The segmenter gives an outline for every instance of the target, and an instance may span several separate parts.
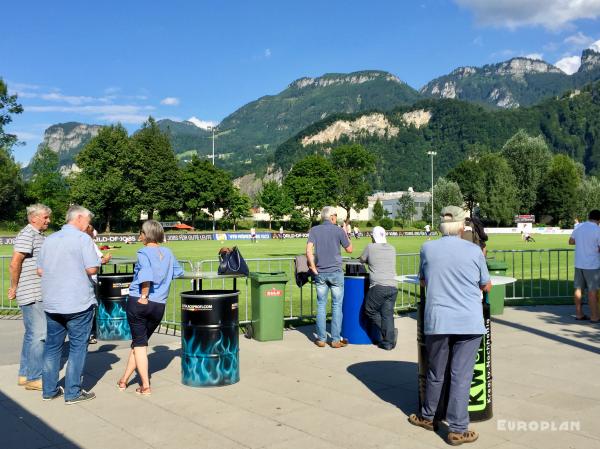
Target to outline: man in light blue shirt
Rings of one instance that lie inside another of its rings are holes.
[[[598,311],[598,290],[600,286],[600,211],[595,209],[589,212],[588,221],[578,225],[569,238],[569,244],[575,246],[574,302],[576,307],[576,320],[591,320],[592,323],[598,323],[600,319]],[[587,289],[588,303],[590,311],[589,317],[583,313],[582,304],[582,291]]]
[[[469,421],[468,408],[469,392],[477,351],[480,345],[482,335],[486,332],[483,319],[481,290],[489,291],[491,287],[490,278],[482,251],[478,246],[461,238],[464,231],[465,213],[461,207],[447,206],[441,210],[441,239],[426,242],[421,249],[420,277],[422,286],[427,286],[424,316],[424,330],[429,364],[427,374],[425,398],[419,415],[413,414],[408,418],[410,423],[434,431],[433,419],[435,415],[444,383],[447,364],[450,363],[451,380],[446,418],[449,428],[448,443],[453,445],[475,441],[478,437],[477,433],[468,429]]]
[[[87,351],[88,338],[91,330],[94,308],[96,301],[93,282],[91,276],[96,274],[101,263],[90,236],[85,232],[94,214],[85,208],[76,205],[69,208],[66,219],[67,223],[59,231],[46,238],[38,258],[38,273],[41,277],[42,296],[47,322],[47,331],[42,378],[43,400],[50,400],[62,396],[63,390],[58,385],[61,355],[66,337],[69,336],[69,354],[66,369],[64,397],[66,404],[73,404],[95,398],[95,394],[82,389],[81,382]]]

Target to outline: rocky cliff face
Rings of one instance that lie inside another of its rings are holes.
[[[366,71],[364,72],[357,72],[349,74],[327,74],[317,78],[304,77],[292,82],[289,86],[289,88],[293,88],[302,89],[308,87],[326,87],[341,84],[361,84],[379,79],[388,81],[392,81],[400,84],[404,84],[399,78],[387,72],[373,71]]]
[[[61,173],[67,174],[78,169],[73,162],[74,158],[89,141],[96,136],[102,127],[99,125],[90,125],[74,122],[57,124],[46,129],[43,140],[38,147],[38,150],[46,146],[58,153],[61,164]]]
[[[449,74],[442,76],[431,81],[420,89],[420,93],[436,98],[445,98],[456,99],[489,105],[495,108],[514,108],[533,105],[545,99],[558,96],[568,90],[581,87],[590,82],[600,79],[600,53],[587,49],[582,54],[582,64],[580,69],[576,74],[568,75],[556,67],[546,62],[522,57],[514,58],[504,62],[477,67],[470,66],[457,68]]]

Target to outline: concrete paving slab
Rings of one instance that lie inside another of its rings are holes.
[[[370,345],[350,346],[342,349],[316,348],[310,338],[313,328],[285,331],[283,341],[265,343],[240,338],[241,381],[235,385],[217,388],[190,388],[180,383],[180,338],[160,334],[153,336],[149,350],[153,395],[145,398],[135,394],[136,380],[132,380],[127,392],[120,392],[115,385],[124,368],[129,352],[129,342],[103,342],[90,347],[84,379],[85,385],[94,389],[98,399],[74,406],[65,406],[62,400],[43,402],[39,392],[29,392],[15,384],[23,325],[19,319],[0,320],[0,445],[1,449],[109,448],[155,449],[220,448],[292,449],[299,448],[446,448],[443,429],[437,434],[410,425],[405,418],[418,409],[417,378],[416,322],[413,314],[395,320],[399,331],[399,345],[392,351],[382,351]],[[572,307],[506,308],[504,314],[493,319],[494,419],[471,425],[481,436],[473,448],[600,448],[600,392],[597,381],[600,376],[600,328],[574,322]],[[506,423],[523,423],[526,427],[546,422],[557,426],[566,421],[575,422],[579,427],[566,430],[510,430]]]

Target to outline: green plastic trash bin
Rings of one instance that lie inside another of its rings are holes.
[[[505,297],[505,285],[493,285],[490,294],[489,292],[490,314],[493,315],[499,315],[503,314]],[[490,275],[505,276],[508,266],[504,261],[488,260],[487,265]]]
[[[250,272],[251,286],[252,322],[246,333],[248,337],[252,337],[259,341],[283,340],[283,334],[285,288],[288,281],[288,277],[285,272]]]

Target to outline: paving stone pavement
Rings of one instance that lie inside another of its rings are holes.
[[[286,331],[282,342],[259,342],[240,338],[240,383],[226,387],[190,388],[180,383],[180,342],[178,337],[158,334],[151,339],[150,356],[153,396],[142,397],[134,393],[134,384],[122,393],[115,387],[128,353],[128,342],[102,342],[90,348],[85,371],[85,385],[98,395],[95,400],[68,407],[61,401],[42,401],[40,393],[23,390],[16,383],[22,324],[19,319],[0,319],[0,449],[96,448],[100,449],[177,448],[331,449],[336,448],[446,448],[443,430],[438,434],[411,426],[405,418],[417,408],[417,364],[416,323],[413,314],[395,319],[400,334],[397,349],[388,352],[369,346],[351,346],[342,349],[318,348],[310,342],[312,327]],[[574,321],[571,307],[560,306],[505,308],[505,313],[493,320],[492,334],[494,419],[472,425],[480,434],[480,440],[469,446],[475,448],[600,449],[600,326]]]

